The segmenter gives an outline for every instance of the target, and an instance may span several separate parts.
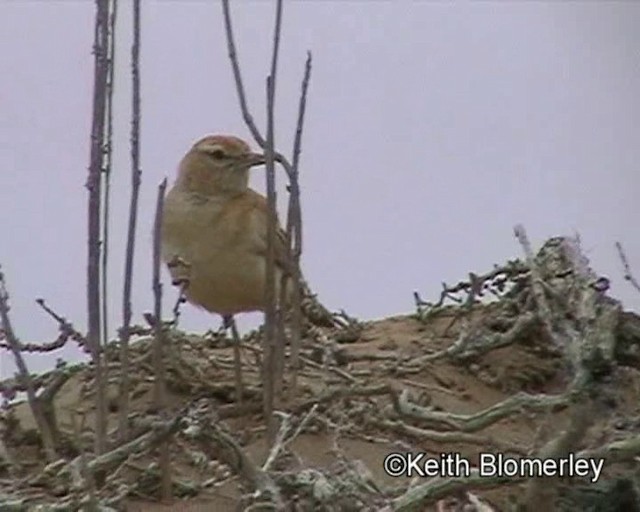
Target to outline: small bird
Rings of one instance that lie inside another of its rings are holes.
[[[168,193],[164,203],[162,230],[162,258],[169,268],[174,284],[185,283],[184,294],[189,302],[226,319],[238,313],[265,310],[268,211],[266,198],[248,187],[250,168],[266,163],[264,155],[252,152],[247,143],[237,137],[228,135],[209,135],[197,141],[180,162],[176,181]],[[279,293],[282,275],[291,275],[291,263],[284,233],[278,223],[275,244],[276,263],[275,270],[276,297]],[[318,304],[311,308],[321,320],[318,324],[331,325],[331,314]],[[290,300],[291,280],[287,278],[286,298]],[[303,296],[312,296],[303,280]]]

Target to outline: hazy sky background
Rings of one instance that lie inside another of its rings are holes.
[[[624,280],[613,242],[622,241],[636,273],[640,275],[640,93],[640,2],[591,2],[335,2],[310,0],[285,3],[276,113],[277,147],[290,153],[306,50],[314,55],[301,167],[305,238],[304,271],[326,305],[366,319],[413,311],[412,290],[419,290],[427,300],[437,296],[442,281],[453,282],[522,254],[511,230],[515,223],[523,222],[536,248],[549,236],[579,232],[594,269],[612,279],[611,293],[631,309],[640,310],[640,297]],[[0,261],[10,289],[13,324],[22,341],[50,341],[57,335],[57,327],[33,302],[41,296],[83,330],[85,324],[87,166],[89,157],[95,4],[88,0],[4,1],[0,5]],[[221,6],[217,1],[143,1],[142,58],[142,192],[133,298],[135,322],[151,309],[151,228],[157,184],[167,175],[172,181],[178,161],[194,140],[208,133],[233,133],[251,140],[240,115],[224,37]],[[129,160],[131,1],[119,1],[115,106],[115,143],[111,231],[110,306],[112,329],[121,322],[122,280],[130,178]],[[271,49],[273,3],[265,1],[232,1],[237,43],[251,108],[260,126],[264,126],[265,82]],[[220,325],[218,318],[185,306],[181,327],[198,332]],[[32,369],[44,369],[58,357],[77,358],[78,351],[70,346],[61,352],[29,358]],[[3,377],[13,371],[10,354],[0,354]],[[166,312],[176,295],[165,276]],[[255,169],[254,187],[264,190],[264,173]],[[260,315],[245,315],[243,326],[252,325]],[[279,194],[281,209],[287,196]]]

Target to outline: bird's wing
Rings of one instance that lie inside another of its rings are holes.
[[[248,189],[251,206],[251,221],[256,229],[257,236],[253,239],[253,248],[257,253],[266,256],[267,255],[268,213],[268,207],[266,198],[255,191]],[[288,248],[286,234],[279,222],[276,213],[275,261],[277,265],[288,272],[291,272],[292,264]]]
[[[268,208],[266,198],[252,190],[249,190],[250,194],[246,199],[248,208],[251,212],[251,220],[259,235],[254,238],[253,243],[256,252],[266,257],[267,247]],[[315,325],[330,327],[334,326],[333,316],[317,299],[302,276],[299,273],[302,295],[301,307],[304,314]],[[287,246],[286,234],[277,221],[275,248],[276,265],[290,275],[293,275],[294,265]]]

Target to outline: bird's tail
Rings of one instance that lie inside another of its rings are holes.
[[[322,327],[335,327],[335,317],[318,299],[316,294],[312,293],[308,283],[301,276],[301,309],[304,316],[313,324]]]

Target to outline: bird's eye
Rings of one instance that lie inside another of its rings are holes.
[[[224,151],[220,149],[213,150],[210,154],[212,157],[213,158],[217,160],[222,159],[226,156],[225,155]]]

